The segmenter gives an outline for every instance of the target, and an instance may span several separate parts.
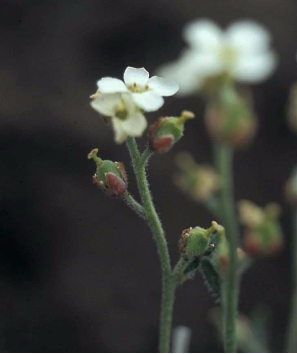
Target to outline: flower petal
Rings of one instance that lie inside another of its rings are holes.
[[[236,22],[230,26],[228,28],[226,32],[226,42],[232,47],[234,47],[244,52],[254,52],[267,49],[270,41],[271,41],[271,37],[269,33],[266,29],[255,22],[251,20],[245,20]]]
[[[222,71],[222,64],[219,59],[219,55],[214,55],[210,52],[199,51],[190,49],[183,52],[182,56],[179,60],[172,62],[161,67],[158,71],[158,73],[166,78],[171,79],[175,81],[179,84],[179,88],[178,95],[183,96],[191,94],[197,92],[205,78],[211,76],[218,74]]]
[[[118,79],[109,77],[105,77],[105,78],[100,79],[97,83],[98,88],[101,93],[107,93],[105,94],[114,93],[119,93],[129,91],[124,83],[124,82]]]
[[[158,94],[153,91],[145,91],[147,92],[139,93],[132,93],[132,95],[133,99],[137,106],[148,112],[155,111],[159,109],[164,103],[164,99]]]
[[[157,76],[152,76],[148,81],[148,85],[151,90],[162,96],[171,96],[175,94],[178,90],[179,88],[178,84],[173,81],[162,78]]]
[[[200,49],[210,47],[215,47],[219,46],[223,39],[223,32],[215,23],[208,19],[204,19],[202,20],[197,20],[193,21],[186,25],[183,32],[183,36],[185,40],[190,45],[196,48]]]
[[[112,124],[115,135],[115,141],[117,144],[121,144],[126,140],[128,136],[125,130],[123,129],[122,122],[121,120],[115,117],[113,117],[112,120]]]
[[[239,81],[250,83],[262,82],[270,76],[276,67],[277,63],[277,55],[273,52],[266,52],[247,56],[243,56],[243,57],[236,61],[236,65],[234,65],[232,72],[232,76]]]
[[[101,94],[101,95],[92,101],[91,102],[91,106],[102,115],[111,117],[115,114],[115,110],[121,99],[121,98],[120,94]]]
[[[143,133],[147,126],[147,121],[143,114],[140,112],[135,112],[133,115],[129,116],[129,118],[125,120],[121,121],[122,127],[128,136],[133,136],[138,137],[142,136]]]
[[[124,81],[127,86],[131,86],[132,85],[135,83],[137,85],[141,87],[144,87],[146,84],[148,80],[149,76],[149,74],[146,69],[142,68],[138,68],[130,67],[128,66],[125,71],[124,74]]]

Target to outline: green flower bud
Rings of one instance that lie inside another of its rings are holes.
[[[95,162],[97,167],[96,169],[96,173],[93,177],[93,182],[97,184],[97,186],[105,191],[107,195],[112,196],[119,196],[123,194],[127,188],[127,179],[124,166],[121,162],[113,162],[109,160],[104,160],[100,159],[97,155],[99,149],[93,149],[88,155],[88,159],[93,159]]]
[[[248,201],[241,201],[239,204],[239,215],[241,223],[245,226],[243,244],[244,250],[247,254],[252,256],[259,255],[271,255],[277,253],[282,249],[284,242],[282,231],[278,219],[280,212],[280,208],[277,204],[271,203],[264,208],[259,207],[253,203]]]
[[[247,144],[254,136],[257,126],[257,122],[253,111],[252,110],[250,102],[246,99],[240,96],[233,86],[229,83],[222,86],[215,96],[210,101],[207,108],[205,119],[207,128],[209,133],[212,138],[220,143],[233,147],[241,147]]]
[[[213,232],[215,232],[215,228],[212,226],[208,229],[204,229],[200,227],[189,228],[184,230],[182,233],[180,243],[180,252],[184,258],[198,257],[202,257],[211,247],[210,237]]]
[[[153,124],[150,128],[149,133],[149,142],[151,149],[159,153],[164,153],[170,150],[175,143],[180,140],[183,135],[184,129],[184,124],[186,120],[194,118],[196,116],[191,112],[187,111],[183,111],[180,117],[160,117],[158,121]]]

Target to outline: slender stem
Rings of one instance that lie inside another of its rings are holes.
[[[162,297],[161,304],[160,327],[160,333],[159,352],[169,352],[170,348],[170,339],[175,287],[175,281],[172,272],[167,244],[162,226],[159,218],[154,206],[147,179],[145,169],[145,165],[141,159],[138,150],[137,145],[134,138],[129,138],[127,141],[127,146],[129,150],[138,185],[139,191],[144,209],[147,221],[152,232],[156,243],[160,259],[162,272]]]
[[[149,146],[148,145],[142,154],[140,158],[140,164],[145,166],[148,161],[148,160],[154,153],[155,152],[151,150]]]
[[[137,215],[144,219],[146,218],[143,206],[137,202],[131,194],[127,191],[125,191],[123,195],[123,199],[126,203],[132,210],[136,212]]]
[[[293,244],[291,248],[292,252],[292,274],[293,292],[291,302],[290,318],[287,336],[287,343],[286,352],[291,353],[296,353],[297,349],[297,211],[294,211],[293,220]]]
[[[219,145],[215,147],[215,155],[216,165],[221,177],[222,188],[221,189],[221,206],[222,222],[226,230],[226,234],[229,244],[229,264],[227,278],[223,283],[222,290],[223,299],[222,303],[223,307],[223,332],[225,352],[236,352],[237,348],[236,337],[236,321],[239,290],[239,281],[237,259],[237,250],[239,242],[239,234],[235,209],[233,193],[232,164],[232,156],[233,151],[228,147]]]

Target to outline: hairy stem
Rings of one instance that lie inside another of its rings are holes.
[[[156,242],[162,270],[162,297],[161,304],[160,327],[160,331],[159,352],[169,352],[170,348],[170,339],[175,287],[175,281],[172,272],[167,244],[162,226],[159,218],[156,212],[152,199],[146,175],[145,164],[139,153],[136,142],[134,138],[129,138],[127,141],[127,146],[131,157],[135,175],[138,183],[138,187],[147,221]]]
[[[294,210],[293,221],[293,243],[291,248],[292,256],[292,274],[293,292],[291,301],[290,316],[288,331],[287,336],[287,343],[286,352],[291,353],[296,353],[297,349],[297,212]]]
[[[223,323],[223,330],[224,346],[225,352],[236,352],[237,348],[236,337],[236,322],[238,301],[239,289],[239,281],[237,259],[237,250],[239,242],[239,234],[235,209],[233,191],[232,166],[232,159],[233,151],[228,147],[219,145],[215,147],[215,154],[216,166],[221,177],[221,214],[223,226],[225,227],[226,234],[229,244],[229,264],[227,278],[223,283],[222,289]]]
[[[143,206],[137,202],[131,194],[127,191],[125,191],[123,195],[123,199],[128,206],[139,216],[144,219],[146,218]]]

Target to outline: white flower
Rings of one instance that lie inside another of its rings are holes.
[[[101,114],[111,118],[111,121],[115,135],[115,142],[119,144],[123,143],[129,136],[134,137],[140,137],[143,133],[147,126],[147,121],[142,113],[133,102],[132,97],[129,93],[122,93],[124,94],[115,93],[105,94],[97,93],[92,96],[95,99],[91,102],[91,106]]]
[[[248,83],[254,83],[263,81],[272,73],[276,66],[277,61],[275,52],[271,50],[269,46],[271,39],[270,35],[263,27],[252,21],[248,20],[237,22],[228,27],[226,31],[222,31],[217,25],[210,20],[206,19],[193,21],[185,27],[183,34],[185,41],[189,44],[189,48],[183,51],[180,59],[174,62],[167,64],[160,68],[159,73],[163,76],[175,80],[180,86],[180,94],[189,94],[194,92],[201,87],[205,79],[209,77],[227,73],[237,81]]]
[[[179,87],[176,83],[156,76],[149,78],[149,73],[143,68],[139,68],[127,67],[124,73],[124,82],[118,79],[107,77],[103,78],[97,82],[98,90],[103,94],[130,93],[131,96],[135,104],[140,108],[148,112],[157,110],[164,104],[164,100],[162,96],[169,96],[173,95],[178,91]]]

